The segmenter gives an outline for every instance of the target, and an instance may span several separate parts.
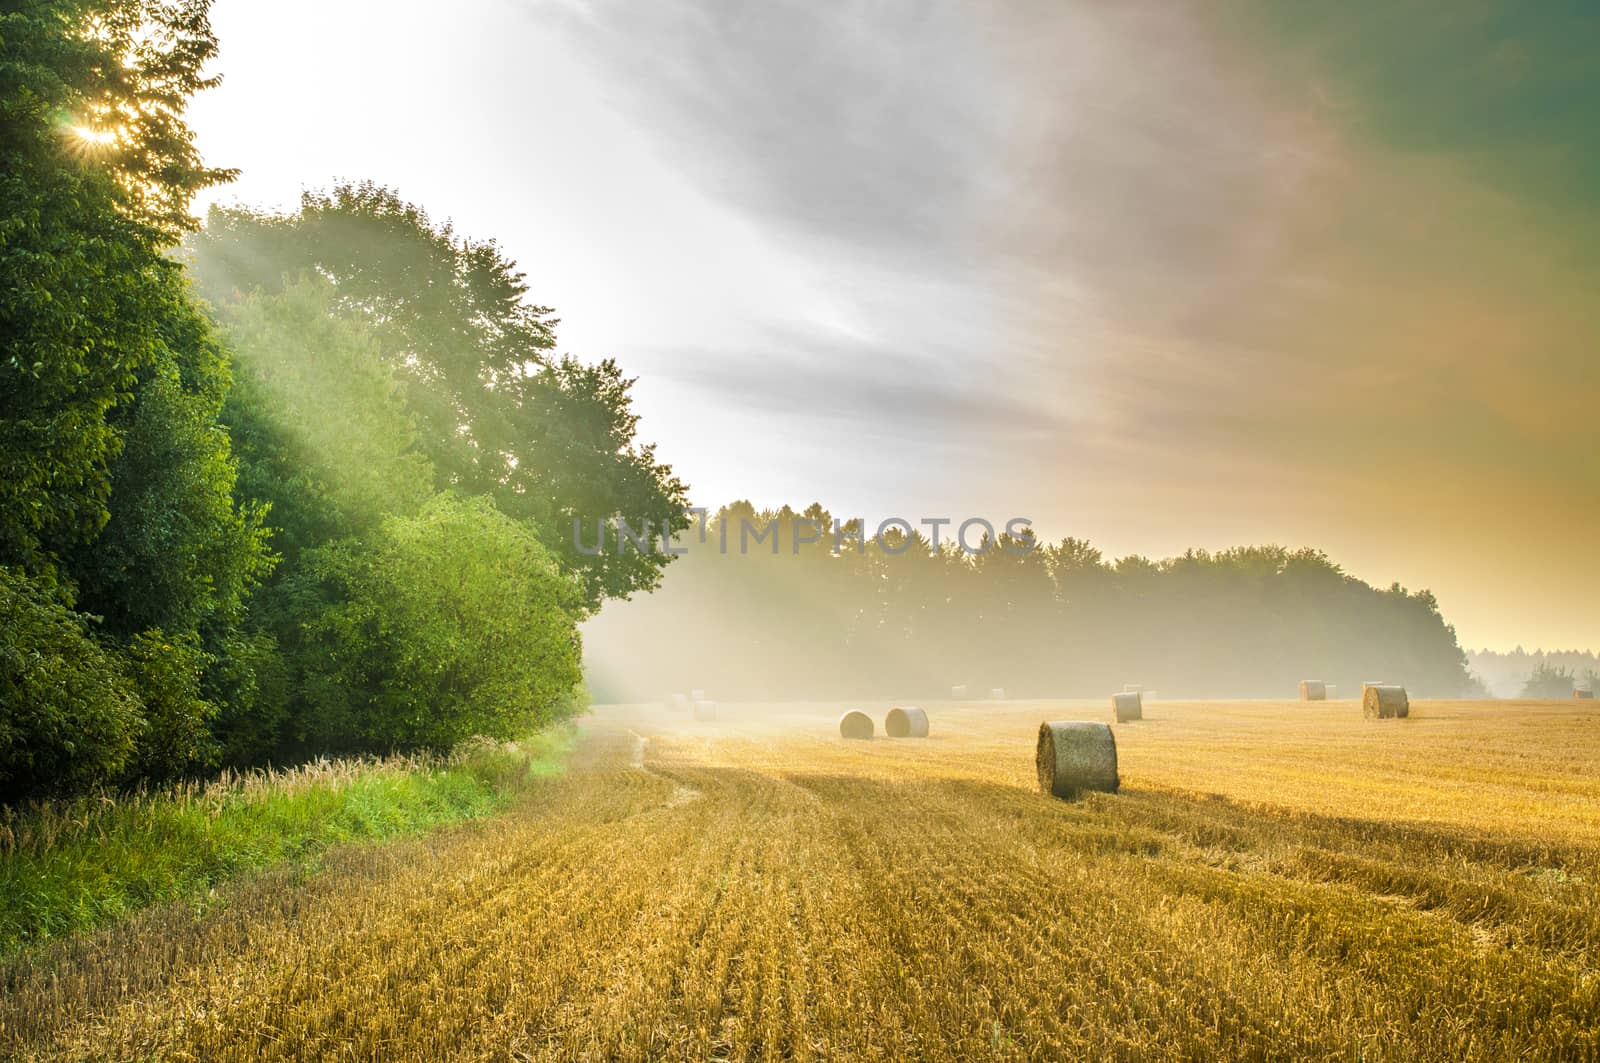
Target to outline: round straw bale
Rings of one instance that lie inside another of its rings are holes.
[[[885,720],[885,733],[889,738],[927,738],[929,731],[928,719],[924,710],[915,706],[893,707],[888,713]]]
[[[690,707],[690,700],[687,695],[680,693],[673,693],[670,698],[670,708],[675,711],[687,711]]]
[[[1326,699],[1335,699],[1337,692],[1337,688],[1336,684],[1326,683],[1324,691]]]
[[[1112,695],[1113,720],[1118,723],[1142,719],[1142,695],[1137,692],[1125,692]]]
[[[1392,685],[1367,686],[1363,694],[1363,706],[1364,716],[1368,718],[1403,718],[1409,715],[1409,699],[1404,687]]]
[[[1299,684],[1299,692],[1301,700],[1326,700],[1326,686],[1322,680],[1302,680]]]
[[[1006,693],[1004,688],[990,688],[988,696],[990,700],[1006,700]]]
[[[706,691],[703,689],[692,689],[689,694],[690,701],[701,701],[706,700]]]
[[[872,719],[866,714],[858,710],[849,710],[842,714],[839,720],[839,731],[842,738],[856,740],[873,739],[875,729]]]
[[[1109,724],[1081,721],[1057,721],[1041,723],[1035,760],[1041,792],[1064,798],[1072,797],[1084,791],[1116,792],[1119,786],[1115,738]]]
[[[693,700],[692,717],[696,720],[713,720],[717,717],[716,703],[702,698]]]
[[[1593,699],[1595,696],[1593,689],[1586,687],[1575,687],[1572,696],[1576,699]]]

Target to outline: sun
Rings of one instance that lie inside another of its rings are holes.
[[[97,146],[105,146],[113,143],[119,138],[119,131],[114,129],[99,129],[89,126],[78,125],[71,127],[72,134],[81,142],[86,145]]]

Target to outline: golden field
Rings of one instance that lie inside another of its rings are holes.
[[[1038,794],[1032,752],[1042,719],[1110,718],[1103,702],[929,703],[929,740],[883,739],[883,704],[866,703],[881,737],[859,744],[836,738],[837,705],[719,705],[715,723],[648,705],[596,709],[566,774],[549,780],[507,814],[411,840],[338,849],[314,877],[268,874],[222,891],[203,906],[155,909],[106,932],[34,951],[4,970],[0,1057],[91,1059],[893,1059],[1249,1058],[1444,1059],[1593,1058],[1600,1050],[1600,713],[1589,705],[1546,702],[1415,702],[1409,720],[1364,721],[1356,702],[1151,703],[1142,722],[1116,726],[1123,792],[1064,803]]]

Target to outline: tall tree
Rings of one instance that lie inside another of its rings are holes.
[[[420,451],[432,462],[438,489],[491,495],[502,511],[528,523],[568,569],[581,575],[585,608],[656,586],[668,557],[658,552],[582,553],[573,544],[573,523],[624,518],[635,528],[647,520],[654,530],[683,528],[684,488],[650,446],[638,443],[628,377],[610,360],[590,364],[555,355],[554,311],[530,301],[524,276],[493,242],[468,240],[387,189],[366,182],[304,195],[299,212],[287,216],[214,208],[203,231],[192,239],[193,271],[202,289],[227,318],[230,306],[254,293],[277,295],[309,273],[326,279],[335,311],[363,324],[401,382],[406,405],[417,427]]]
[[[166,356],[168,323],[187,310],[178,268],[163,252],[190,224],[187,208],[195,191],[231,175],[201,164],[182,116],[188,96],[212,83],[200,70],[215,51],[204,0],[157,3],[150,0],[41,0],[6,6],[0,26],[0,300],[0,329],[7,342],[0,368],[0,562],[46,572],[56,567],[45,542],[83,541],[107,521],[112,461],[121,450],[122,434],[107,415],[133,393],[140,371]]]
[[[216,49],[204,0],[37,0],[0,7],[0,329],[7,341],[0,365],[0,568],[7,568],[20,621],[0,629],[0,730],[10,751],[0,760],[0,791],[16,794],[179,774],[207,763],[215,704],[204,697],[205,674],[242,614],[244,598],[272,562],[256,515],[234,505],[235,465],[217,414],[228,386],[228,368],[169,248],[195,223],[188,210],[195,192],[232,174],[202,165],[182,115],[190,95],[214,83],[201,70]],[[40,640],[56,631],[60,647],[43,654]]]

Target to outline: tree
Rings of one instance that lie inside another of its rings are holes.
[[[123,674],[119,661],[90,636],[88,618],[71,611],[52,588],[14,571],[0,568],[0,802],[78,791],[119,779],[132,758],[143,727],[141,702]]]
[[[1521,696],[1525,698],[1563,698],[1570,697],[1577,683],[1576,677],[1568,668],[1540,661],[1522,687]]]
[[[122,655],[123,668],[140,701],[142,724],[131,763],[124,774],[124,782],[163,782],[202,772],[216,764],[218,748],[208,726],[218,710],[202,693],[203,676],[212,662],[193,632],[169,637],[157,629],[135,635]]]
[[[188,96],[212,83],[199,72],[215,51],[204,0],[158,4],[144,0],[43,0],[6,12],[0,39],[0,234],[0,330],[8,339],[0,370],[0,563],[51,572],[56,562],[44,542],[82,542],[106,523],[112,462],[122,448],[121,433],[107,415],[131,395],[139,372],[164,358],[167,322],[186,310],[177,266],[162,253],[191,222],[186,208],[194,192],[231,174],[201,165],[181,115]]]
[[[273,567],[262,507],[234,504],[236,469],[228,435],[217,419],[229,384],[228,366],[199,314],[178,305],[163,330],[167,355],[139,372],[130,400],[109,413],[107,421],[121,436],[121,452],[112,464],[106,526],[84,544],[64,544],[60,551],[78,594],[78,607],[103,618],[102,631],[124,641],[145,630],[162,628],[177,635],[204,629],[220,631],[237,626],[243,618],[246,598]]]
[[[365,327],[400,384],[406,410],[416,426],[418,447],[433,467],[436,489],[492,496],[503,511],[526,523],[582,583],[584,608],[655,587],[670,556],[655,551],[584,554],[573,545],[573,521],[625,519],[636,528],[646,520],[657,533],[684,528],[685,488],[649,446],[638,444],[629,380],[611,360],[589,365],[568,357],[556,358],[553,310],[530,302],[524,277],[493,242],[466,240],[390,190],[366,182],[304,195],[299,213],[284,216],[215,208],[190,244],[193,271],[203,292],[228,316],[230,304],[254,295],[275,297],[313,274],[327,281],[332,309]]]
[[[659,593],[626,611],[603,614],[586,629],[592,668],[612,698],[632,701],[713,681],[722,697],[812,698],[878,695],[897,698],[941,696],[958,683],[978,691],[997,685],[1026,696],[1103,696],[1130,681],[1188,697],[1291,697],[1298,679],[1317,675],[1353,689],[1373,675],[1405,684],[1418,696],[1457,696],[1474,691],[1457,638],[1430,592],[1375,588],[1347,574],[1321,551],[1265,545],[1218,551],[1194,550],[1158,562],[1134,555],[1111,564],[1088,543],[1070,538],[1046,547],[1033,541],[1031,532],[999,537],[982,555],[968,555],[895,530],[858,551],[850,539],[835,556],[831,534],[796,551],[790,525],[801,521],[789,508],[762,512],[741,501],[717,512],[705,545],[694,532],[679,539],[687,555],[670,570]],[[779,553],[760,547],[740,556],[739,523],[779,527]],[[696,637],[662,640],[661,631],[692,632]],[[826,510],[816,504],[805,511],[831,525]],[[728,556],[718,552],[722,529],[728,528]]]
[[[195,223],[188,209],[195,192],[232,174],[202,165],[182,115],[190,95],[215,83],[201,71],[216,49],[204,0],[42,0],[5,9],[0,28],[0,327],[8,341],[0,372],[0,566],[8,566],[16,629],[5,633],[9,671],[0,789],[9,794],[63,792],[105,782],[172,777],[211,763],[208,723],[217,708],[204,694],[217,648],[230,643],[250,592],[272,565],[259,512],[234,505],[236,471],[227,435],[216,419],[229,383],[228,365],[169,250]]]
[[[335,314],[332,285],[318,278],[303,278],[273,294],[255,293],[226,306],[226,339],[234,353],[236,383],[220,416],[232,434],[240,459],[239,497],[268,505],[275,546],[293,563],[304,551],[337,539],[365,534],[391,514],[413,514],[433,493],[434,472],[401,394],[399,377],[359,322]]]
[[[350,540],[325,547],[308,556],[303,591],[322,603],[308,611],[291,653],[302,687],[301,740],[319,750],[371,751],[445,749],[474,734],[510,739],[564,714],[581,682],[581,652],[575,617],[581,591],[528,530],[498,512],[488,500],[439,496],[414,516],[385,519],[370,541]]]

